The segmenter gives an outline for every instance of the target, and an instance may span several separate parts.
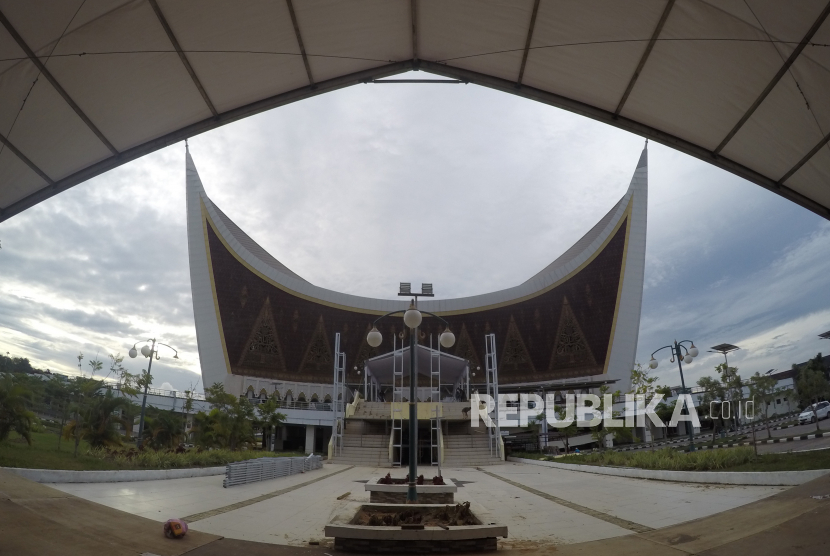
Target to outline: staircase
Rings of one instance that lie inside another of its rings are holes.
[[[489,439],[486,428],[482,425],[477,428],[470,427],[469,422],[449,422],[448,427],[448,434],[443,435],[444,445],[444,467],[472,467],[494,465],[504,463],[497,457],[495,447],[491,456]]]
[[[384,425],[362,421],[347,419],[343,439],[343,445],[342,454],[333,458],[332,463],[354,465],[368,467],[392,467],[388,457],[389,433],[385,431]]]

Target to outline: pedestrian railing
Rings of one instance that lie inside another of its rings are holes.
[[[225,478],[223,482],[224,488],[283,477],[322,468],[322,456],[312,454],[306,457],[274,457],[260,458],[227,464]]]

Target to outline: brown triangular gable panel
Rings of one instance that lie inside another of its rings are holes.
[[[511,315],[503,348],[500,355],[497,353],[499,371],[508,371],[521,373],[523,375],[530,373],[535,373],[535,368],[529,353],[522,338],[513,316]]]
[[[271,307],[270,298],[266,299],[252,329],[249,337],[241,354],[238,366],[246,369],[251,374],[255,376],[265,376],[274,372],[284,372],[286,368],[282,350],[277,333],[277,328],[275,324]]]
[[[597,373],[601,373],[601,369],[599,369],[589,344],[586,339],[566,296],[563,298],[562,309],[556,334],[549,367],[550,373],[567,369],[578,369],[582,370],[591,369]],[[582,375],[586,373],[578,373]]]
[[[454,353],[455,356],[465,359],[470,363],[470,369],[474,372],[481,364],[479,358],[465,323],[460,330],[456,349]]]
[[[319,318],[317,326],[305,354],[299,370],[300,374],[311,374],[318,375],[327,370],[333,372],[333,366],[332,349],[326,336],[322,314]]]

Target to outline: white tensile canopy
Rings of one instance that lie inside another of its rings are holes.
[[[437,371],[438,360],[440,359],[440,377],[443,384],[458,385],[468,371],[468,362],[461,358],[418,344],[417,349],[418,362],[415,368],[419,375],[430,376],[431,370]],[[395,368],[408,379],[410,371],[410,349],[408,345],[401,349],[365,360],[365,367],[380,384],[389,385],[393,384]],[[435,369],[431,369],[430,362],[433,355],[435,359]]]
[[[78,183],[162,147],[238,119],[311,96],[416,69],[501,90],[572,111],[642,135],[722,167],[826,217],[830,217],[830,33],[828,0],[504,0],[187,0],[0,0],[0,222]]]

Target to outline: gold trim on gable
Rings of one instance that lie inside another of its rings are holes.
[[[603,242],[582,264],[562,278],[547,287],[527,295],[507,301],[469,309],[445,311],[434,311],[438,316],[451,316],[469,314],[503,307],[519,303],[539,296],[559,286],[580,272],[598,256],[616,234],[623,222],[628,222],[626,233],[625,247],[622,264],[623,276],[624,272],[630,227],[630,218],[633,201],[633,195],[624,212],[609,235]],[[371,310],[343,305],[326,301],[297,292],[270,278],[254,268],[237,253],[229,244],[220,232],[202,203],[203,213],[208,224],[225,247],[240,263],[257,276],[275,287],[293,296],[325,306],[346,311],[372,315],[384,315],[387,311]],[[616,316],[618,311],[620,290],[618,290],[617,308],[615,311],[614,324],[616,324]],[[211,282],[213,286],[212,265],[211,267]],[[214,289],[214,300],[216,300],[215,287]],[[224,335],[222,335],[223,346],[224,348]],[[430,318],[427,314],[423,318]],[[612,341],[614,328],[612,327]],[[607,372],[607,358],[605,368]],[[208,244],[208,257],[210,252]]]

